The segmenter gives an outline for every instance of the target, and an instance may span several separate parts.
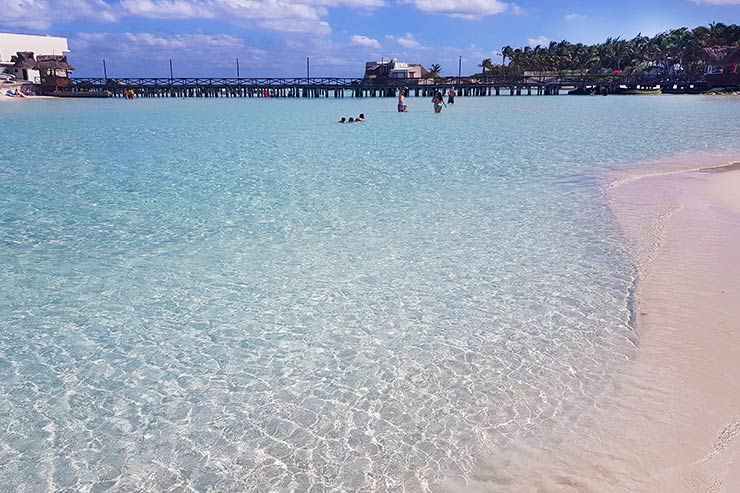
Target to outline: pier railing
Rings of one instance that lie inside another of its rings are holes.
[[[573,76],[551,77],[544,76],[512,77],[466,77],[424,78],[397,78],[375,79],[329,77],[311,78],[125,78],[73,78],[74,84],[80,86],[119,86],[142,87],[194,87],[211,86],[234,87],[298,87],[400,87],[473,84],[479,85],[538,84],[557,83],[562,84],[573,83],[614,81],[626,78],[623,76]]]
[[[454,86],[460,95],[499,95],[502,90],[514,94],[558,94],[562,88],[584,89],[598,87],[614,92],[625,86],[631,88],[677,85],[701,84],[702,81],[616,74],[597,75],[593,74],[543,74],[532,76],[475,76],[414,79],[394,78],[372,79],[332,77],[292,78],[237,77],[225,78],[195,78],[191,77],[163,78],[73,78],[70,91],[79,93],[86,92],[106,91],[113,95],[122,95],[127,91],[133,90],[141,96],[162,97],[327,97],[343,97],[348,90],[351,96],[360,97],[369,96],[388,97],[396,95],[400,88],[408,87],[411,94],[418,96],[426,96],[437,90],[445,91]]]

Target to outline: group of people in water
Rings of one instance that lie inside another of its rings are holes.
[[[357,118],[349,117],[349,119],[345,118],[347,117],[342,117],[338,122],[343,124],[348,123],[364,122],[365,118],[364,113],[361,113]]]
[[[434,94],[432,100],[433,108],[435,113],[441,113],[443,107],[447,108],[447,104],[454,104],[456,95],[455,87],[449,89],[447,103],[444,102],[444,97],[441,91],[437,90]],[[409,88],[405,86],[402,91],[400,91],[398,98],[398,104],[397,108],[398,112],[407,112],[408,108],[405,102],[405,95]]]
[[[436,90],[431,100],[435,114],[436,113],[441,113],[443,107],[447,108],[447,104],[451,105],[455,103],[456,91],[454,87],[449,89],[447,101],[445,104],[443,92]],[[403,113],[409,111],[405,101],[406,93],[410,88],[405,87],[399,92],[398,99],[397,111]],[[364,122],[365,118],[364,114],[361,114],[356,118],[349,117],[349,118],[342,117],[338,122],[342,124],[349,123]]]

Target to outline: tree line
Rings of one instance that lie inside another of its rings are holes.
[[[559,42],[553,41],[546,46],[514,48],[510,46],[502,47],[502,65],[496,64],[489,57],[478,65],[483,71],[476,75],[493,76],[521,76],[524,71],[549,71],[600,74],[607,72],[631,74],[637,74],[652,70],[659,74],[664,74],[680,72],[689,75],[697,75],[704,72],[705,65],[702,59],[702,48],[720,45],[737,45],[740,41],[740,26],[733,24],[712,23],[708,26],[700,26],[693,29],[685,28],[673,29],[650,37],[639,34],[631,39],[609,38],[603,43],[588,45],[581,43],[571,43],[565,40]]]

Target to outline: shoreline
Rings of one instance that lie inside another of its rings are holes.
[[[641,408],[647,419],[643,432],[656,438],[647,448],[656,456],[645,485],[649,491],[740,491],[740,385],[735,378],[740,372],[740,253],[740,161],[725,164],[647,175],[609,189],[610,205],[633,245],[639,276],[637,290],[637,328],[641,343],[633,370],[636,385],[647,386],[645,398],[654,400]]]
[[[35,95],[27,95],[22,98],[5,96],[5,94],[0,94],[0,102],[13,102],[29,100],[40,100],[59,99],[53,96]]]
[[[678,169],[675,164],[628,170],[641,176],[616,177],[605,191],[610,207],[624,230],[638,271],[635,292],[635,326],[638,339],[636,352],[625,370],[564,426],[552,429],[552,436],[513,442],[493,456],[480,458],[466,482],[447,481],[433,491],[504,492],[692,492],[733,493],[740,490],[740,378],[740,258],[740,161],[718,165],[714,159],[702,166],[691,165]]]

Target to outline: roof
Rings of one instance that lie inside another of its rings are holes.
[[[34,52],[17,52],[17,54],[12,56],[10,61],[14,63],[13,67],[20,69],[35,69],[37,63],[34,57]]]
[[[67,57],[62,55],[40,55],[36,57],[36,69],[41,70],[60,70],[73,71],[74,69],[67,61]]]
[[[723,65],[740,64],[740,46],[713,46],[715,47],[705,48],[702,51],[704,60],[708,63]]]

